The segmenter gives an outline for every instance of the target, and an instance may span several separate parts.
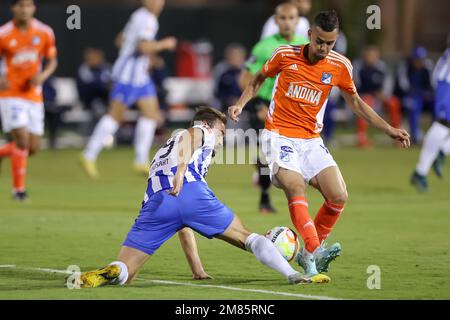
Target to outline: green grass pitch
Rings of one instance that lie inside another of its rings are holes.
[[[431,193],[419,196],[407,181],[418,156],[419,149],[404,151],[391,148],[381,148],[364,151],[347,148],[332,151],[345,177],[350,197],[348,205],[329,240],[341,242],[343,249],[342,256],[331,265],[330,275],[333,281],[327,285],[289,286],[283,277],[257,262],[251,254],[236,249],[218,240],[210,240],[197,236],[200,252],[205,268],[215,279],[202,282],[193,281],[177,237],[172,238],[150,259],[138,276],[142,279],[127,287],[105,287],[87,290],[68,290],[65,285],[65,274],[40,271],[33,268],[64,270],[70,265],[79,265],[82,271],[103,266],[114,259],[127,232],[137,215],[146,186],[146,177],[136,176],[131,169],[133,150],[122,148],[102,153],[98,165],[103,179],[94,183],[86,177],[77,163],[78,150],[44,151],[30,160],[28,184],[31,198],[30,203],[16,203],[11,200],[9,166],[9,161],[4,160],[0,180],[0,266],[0,299],[302,299],[301,294],[344,299],[450,299],[450,279],[448,275],[450,260],[450,166],[446,166],[445,181],[440,181],[430,174]],[[279,211],[277,215],[263,216],[257,212],[258,190],[251,185],[252,165],[215,165],[210,168],[208,180],[216,195],[239,215],[249,229],[261,233],[277,225],[291,225],[285,199],[281,191],[272,189],[273,203]],[[381,271],[381,290],[367,289],[367,267],[377,265]],[[309,188],[310,213],[314,216],[322,202],[319,192]],[[153,282],[143,280],[163,280],[196,285],[209,285],[205,287]],[[232,291],[217,286],[240,288],[244,291]],[[251,290],[267,290],[266,294]],[[4,265],[16,265],[12,269]]]

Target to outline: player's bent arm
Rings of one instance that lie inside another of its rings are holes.
[[[203,143],[203,131],[198,128],[191,128],[187,130],[180,136],[178,144],[177,156],[178,160],[177,171],[176,171],[173,183],[173,187],[169,193],[170,194],[176,196],[180,193],[186,171],[191,158],[195,150],[201,147]]]
[[[34,85],[41,85],[55,72],[58,65],[58,61],[56,57],[51,59],[47,60],[44,68],[41,72],[31,79],[31,83]]]
[[[247,85],[237,103],[233,106],[229,107],[228,112],[231,119],[235,121],[239,121],[239,115],[241,114],[242,110],[249,101],[256,96],[257,93],[264,81],[265,81],[266,77],[261,71],[258,71],[252,78],[249,84]]]
[[[176,38],[172,37],[168,37],[160,40],[156,40],[152,41],[148,40],[141,40],[138,45],[138,49],[141,54],[148,55],[154,54],[165,50],[173,50],[176,48],[177,42]]]
[[[193,231],[189,228],[185,227],[178,232],[179,239],[185,255],[189,265],[193,274],[193,278],[197,280],[212,279],[204,270],[198,251],[196,240]]]
[[[384,120],[368,105],[367,105],[357,93],[352,95],[344,91],[341,91],[346,102],[346,103],[355,114],[361,117],[368,122],[373,126],[381,130],[393,139],[401,142],[402,146],[406,148],[410,147],[410,137],[408,133],[404,130],[395,128],[391,126]]]
[[[343,96],[346,102],[346,103],[355,114],[361,117],[372,125],[376,127],[386,133],[388,133],[391,127],[388,123],[381,118],[370,106],[365,103],[357,93],[353,95],[346,92],[342,91]]]

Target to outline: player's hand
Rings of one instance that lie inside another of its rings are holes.
[[[201,271],[203,272],[195,273],[193,275],[193,279],[196,280],[203,280],[214,279],[214,278],[206,273],[207,272]]]
[[[8,87],[8,82],[6,78],[2,77],[0,77],[0,90],[6,90]]]
[[[167,37],[160,40],[162,42],[162,46],[163,46],[165,50],[169,50],[172,51],[176,49],[177,45],[177,39],[174,37]]]
[[[238,106],[235,105],[228,108],[228,114],[231,119],[236,122],[240,121],[239,120],[239,117],[242,112],[242,108]]]
[[[408,132],[406,131],[407,130],[390,127],[389,131],[387,133],[391,138],[399,142],[403,148],[409,148],[410,146],[410,136]]]
[[[30,81],[30,85],[35,86],[40,86],[45,82],[46,78],[41,74],[36,74]]]
[[[170,195],[174,196],[178,196],[180,194],[182,187],[184,178],[184,174],[185,173],[181,174],[177,171],[173,181],[173,186],[171,190],[169,192]]]

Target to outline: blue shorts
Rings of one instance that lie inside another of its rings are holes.
[[[435,116],[437,120],[444,120],[450,123],[450,84],[446,82],[440,81],[437,86],[435,97],[436,101],[435,102]]]
[[[157,97],[156,89],[154,84],[151,80],[144,85],[140,87],[136,87],[128,84],[124,84],[117,82],[114,83],[112,89],[110,93],[110,100],[116,100],[121,102],[128,107],[130,107],[134,104],[139,100],[145,98]]]
[[[160,191],[152,195],[147,202],[143,205],[139,215],[122,245],[137,249],[150,255],[154,253],[162,244],[170,238],[178,231],[184,227],[188,227],[208,238],[212,238],[221,234],[226,230],[231,223],[234,217],[234,213],[217,199],[205,182],[195,182],[185,183],[178,197],[173,196],[168,194],[167,190]]]

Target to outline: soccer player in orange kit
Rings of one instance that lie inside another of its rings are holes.
[[[37,152],[44,130],[44,112],[42,90],[42,85],[51,74],[57,69],[57,51],[55,45],[55,39],[52,29],[48,26],[34,18],[36,8],[34,0],[11,0],[13,19],[0,27],[0,57],[6,67],[5,74],[0,74],[0,107],[3,131],[11,134],[12,141],[0,147],[0,159],[4,157],[10,157],[13,181],[13,198],[19,201],[26,200],[25,178],[28,155]],[[45,66],[42,70],[42,63],[45,58],[46,62]]]
[[[339,34],[339,20],[335,11],[326,11],[318,14],[315,18],[309,34],[310,44],[299,46],[288,45],[279,47],[274,53],[272,57],[256,75],[244,91],[237,103],[228,110],[231,119],[238,121],[243,108],[256,94],[260,86],[267,77],[277,77],[272,99],[261,138],[262,150],[269,165],[272,183],[284,191],[287,199],[292,222],[304,241],[304,248],[299,253],[296,260],[308,276],[328,271],[329,263],[340,254],[341,248],[339,242],[326,249],[323,242],[330,234],[345,206],[348,196],[344,180],[336,163],[320,137],[323,125],[322,121],[328,97],[333,86],[339,87],[347,104],[353,112],[387,134],[391,138],[400,142],[405,149],[410,146],[409,134],[405,130],[392,127],[359,97],[352,78],[352,64],[346,57],[332,50]],[[306,197],[306,187],[309,183],[323,195],[325,201],[313,221],[308,212],[308,203]],[[323,282],[330,281],[325,274]]]

